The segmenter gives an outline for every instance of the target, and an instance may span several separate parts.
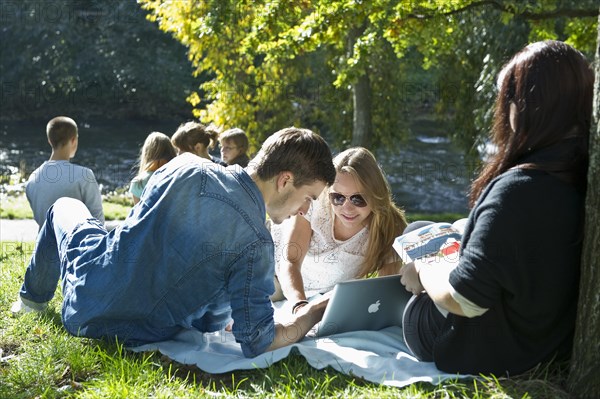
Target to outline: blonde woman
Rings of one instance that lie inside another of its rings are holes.
[[[306,215],[298,215],[279,226],[274,226],[272,232],[276,247],[276,292],[272,299],[279,300],[286,298],[293,304],[292,309],[294,313],[307,303],[307,298],[315,294],[329,291],[340,281],[364,277],[375,272],[381,275],[398,273],[401,263],[392,246],[395,237],[400,236],[406,226],[405,213],[393,203],[389,185],[373,154],[364,147],[349,148],[335,157],[336,177],[334,184],[325,189]]]
[[[176,156],[176,151],[171,142],[170,138],[165,134],[158,132],[152,132],[147,137],[142,147],[140,154],[138,175],[131,181],[129,192],[131,193],[134,205],[138,203],[145,187],[148,181],[155,171],[164,165]]]

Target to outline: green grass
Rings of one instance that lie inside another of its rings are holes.
[[[105,220],[124,220],[128,214],[132,207],[132,205],[129,206],[121,204],[103,201],[103,211],[105,216]]]
[[[447,222],[452,223],[457,220],[467,217],[469,215],[466,213],[448,213],[450,212],[442,213],[416,213],[406,212],[406,218],[409,223],[412,222],[421,220],[425,221],[440,222]]]
[[[16,298],[25,268],[33,249],[33,243],[2,242],[0,256],[0,385],[0,399],[45,398],[195,398],[212,397],[255,398],[429,398],[494,398],[568,398],[567,394],[560,389],[566,373],[558,367],[546,367],[514,379],[500,379],[485,377],[480,380],[463,379],[446,381],[437,385],[421,383],[402,388],[381,386],[339,373],[332,369],[317,370],[309,366],[301,355],[292,355],[268,368],[215,375],[205,373],[195,367],[175,363],[155,352],[139,354],[129,352],[117,343],[90,339],[72,337],[63,328],[60,319],[60,291],[52,301],[47,311],[40,314],[25,314],[14,318],[9,311],[10,305]]]
[[[33,213],[26,198],[25,194],[21,193],[17,195],[4,196],[0,201],[0,218],[5,219],[33,219]],[[112,196],[108,196],[103,201],[103,210],[106,220],[121,220],[125,219],[133,204],[129,198],[114,195]]]
[[[16,196],[8,196],[0,198],[0,218],[5,219],[33,219],[33,214],[31,208],[24,194]]]

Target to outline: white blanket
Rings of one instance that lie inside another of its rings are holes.
[[[411,355],[404,342],[401,328],[393,326],[379,331],[357,331],[333,335],[325,338],[313,338],[307,337],[297,343],[251,358],[244,357],[240,347],[230,332],[204,333],[194,330],[188,330],[179,334],[171,340],[146,345],[130,349],[137,352],[157,350],[179,363],[195,365],[205,372],[216,374],[245,369],[265,368],[287,357],[295,347],[313,368],[320,369],[330,366],[341,373],[359,377],[374,383],[400,387],[417,382],[429,382],[435,385],[446,378],[473,377],[444,373],[438,370],[433,363],[420,362]],[[276,320],[278,312],[282,309],[276,309]]]

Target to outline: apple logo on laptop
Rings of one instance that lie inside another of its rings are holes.
[[[380,304],[380,300],[377,300],[376,302],[370,305],[369,304],[368,311],[370,313],[374,313],[378,311],[379,309]]]

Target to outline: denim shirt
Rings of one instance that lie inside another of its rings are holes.
[[[105,235],[86,235],[83,230],[72,234],[67,252],[67,268],[63,282],[63,323],[71,333],[91,337],[116,336],[130,346],[168,339],[183,328],[194,328],[206,332],[221,330],[233,318],[233,333],[245,356],[254,356],[264,352],[274,338],[273,309],[269,298],[274,291],[274,275],[273,242],[265,223],[266,210],[262,195],[248,174],[238,166],[224,167],[190,154],[182,154],[155,172],[149,181],[138,203],[121,226]]]

